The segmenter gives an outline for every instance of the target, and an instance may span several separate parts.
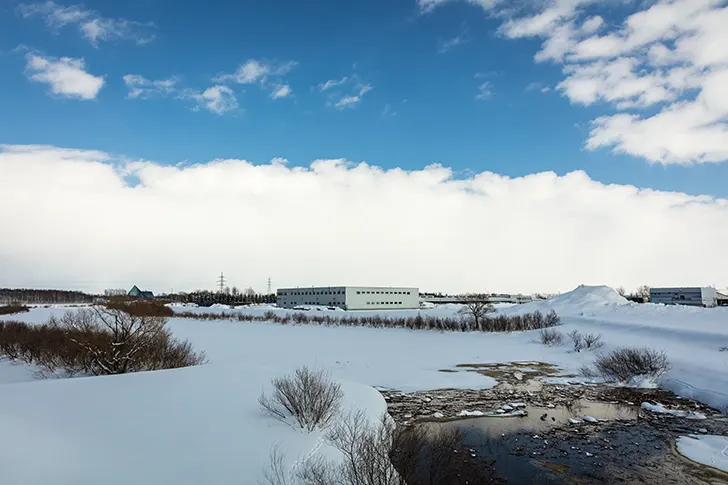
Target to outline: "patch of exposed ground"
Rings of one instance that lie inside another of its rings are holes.
[[[433,427],[458,427],[465,432],[468,446],[483,460],[495,461],[497,470],[512,483],[616,483],[701,484],[728,483],[728,474],[694,463],[678,454],[675,449],[675,438],[689,434],[728,435],[728,420],[717,411],[696,401],[679,397],[665,390],[616,387],[601,383],[585,383],[580,379],[558,379],[565,384],[544,383],[541,378],[558,376],[558,369],[552,365],[535,362],[516,362],[507,364],[467,364],[456,367],[458,371],[479,372],[499,380],[500,384],[488,390],[467,390],[445,389],[405,394],[394,391],[382,391],[390,413],[397,423],[406,426],[421,422]],[[682,411],[682,416],[656,413],[641,407],[643,402],[660,404],[671,411]],[[706,419],[686,419],[687,415]]]

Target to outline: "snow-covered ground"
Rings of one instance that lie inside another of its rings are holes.
[[[0,452],[0,483],[48,484],[135,483],[256,483],[268,459],[271,444],[282,442],[293,466],[300,457],[311,452],[334,453],[321,443],[319,435],[305,435],[261,414],[256,398],[269,380],[303,365],[326,369],[345,386],[348,405],[367,409],[374,417],[386,408],[372,385],[409,391],[443,388],[486,388],[495,385],[495,380],[455,366],[463,364],[540,360],[558,365],[566,373],[574,373],[594,359],[592,352],[573,353],[568,346],[548,347],[535,343],[539,331],[507,334],[465,333],[303,325],[172,318],[169,325],[177,337],[189,339],[197,349],[206,351],[210,363],[202,367],[111,377],[17,383],[33,379],[27,368],[0,363]],[[728,352],[718,351],[728,344],[728,309],[705,309],[631,304],[607,287],[582,287],[553,299],[499,310],[506,313],[556,310],[563,319],[562,333],[574,330],[602,334],[606,351],[619,346],[645,346],[666,351],[672,367],[665,379],[665,387],[718,407],[728,406]],[[29,312],[4,318],[41,323],[64,308],[34,308]],[[454,316],[460,306],[447,305],[421,311],[428,315]],[[244,312],[288,311],[259,306],[234,309]],[[175,308],[193,311],[232,311],[227,308]],[[348,314],[339,310],[311,310],[309,314]],[[417,310],[384,312],[393,316],[416,315]]]

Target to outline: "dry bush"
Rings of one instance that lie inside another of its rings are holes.
[[[563,344],[564,340],[563,334],[556,330],[547,328],[540,331],[539,336],[539,342],[544,345],[553,346],[559,346]]]
[[[30,311],[30,308],[24,305],[13,304],[9,305],[0,305],[0,315],[8,315]]]
[[[17,322],[0,322],[0,354],[11,359],[15,359],[37,366],[40,377],[87,375],[105,375],[183,367],[205,363],[204,353],[196,353],[189,342],[174,339],[164,326],[166,322],[165,317],[137,317],[119,310],[104,308],[91,308],[66,313],[60,318],[52,318],[47,325],[28,325]]]
[[[258,400],[263,409],[276,418],[284,422],[292,417],[304,429],[310,432],[319,427],[325,427],[340,408],[343,397],[343,393],[339,384],[330,379],[324,370],[314,371],[305,366],[296,370],[293,374],[272,380],[273,391],[271,395],[262,392]]]
[[[659,377],[670,369],[670,365],[664,352],[646,348],[619,348],[605,355],[599,355],[594,362],[595,370],[596,374],[606,378],[621,381],[627,381],[635,377],[643,376],[650,377]]]
[[[724,347],[722,347],[718,350],[722,352],[728,351],[728,346]]]

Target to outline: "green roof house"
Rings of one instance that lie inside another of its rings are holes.
[[[128,292],[128,296],[136,298],[149,299],[153,299],[154,297],[153,292],[149,291],[143,291],[139,289],[135,284]]]

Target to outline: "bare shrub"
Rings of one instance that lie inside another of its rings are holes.
[[[600,339],[602,338],[601,334],[582,334],[576,330],[574,330],[568,334],[572,341],[574,351],[579,352],[584,349],[589,350],[593,350],[598,349],[604,346],[604,342]]]
[[[11,359],[15,359],[38,366],[40,377],[86,375],[104,375],[182,367],[205,363],[204,353],[196,353],[189,342],[174,339],[164,326],[166,322],[165,317],[137,317],[121,311],[104,308],[94,308],[65,313],[61,318],[52,318],[47,325],[29,325],[17,322],[0,322],[0,354]]]
[[[728,351],[728,346],[724,347],[722,347],[718,350],[721,352],[723,352]]]
[[[552,329],[548,328],[540,331],[539,336],[539,342],[544,345],[553,346],[559,346],[563,344],[564,340],[563,334],[559,331]]]
[[[575,330],[567,334],[572,341],[573,347],[574,352],[580,352],[584,347],[583,337],[582,337],[581,333]]]
[[[264,393],[261,394],[258,400],[263,409],[279,420],[286,421],[291,417],[304,429],[310,432],[317,427],[325,427],[340,408],[343,397],[343,393],[339,384],[331,380],[325,370],[313,371],[305,366],[296,370],[293,375],[288,375],[272,380],[273,392],[270,396]]]
[[[601,348],[604,346],[604,342],[600,339],[602,338],[601,334],[584,334],[582,340],[585,348],[589,350],[593,350]]]
[[[10,315],[30,311],[30,308],[24,305],[14,304],[9,305],[0,305],[0,315]]]
[[[622,381],[627,381],[632,378],[640,376],[653,377],[659,377],[670,369],[670,365],[664,352],[646,348],[619,348],[605,355],[599,355],[594,362],[596,373],[606,378]]]

